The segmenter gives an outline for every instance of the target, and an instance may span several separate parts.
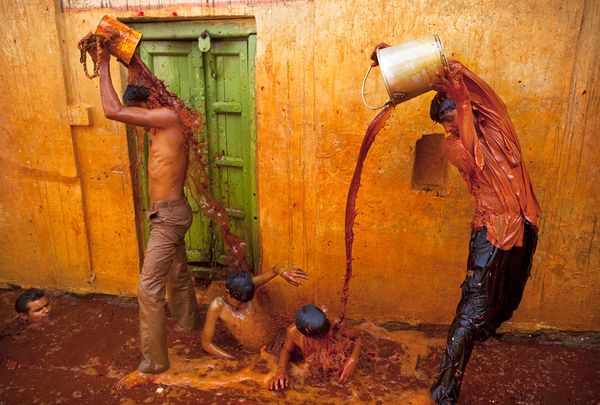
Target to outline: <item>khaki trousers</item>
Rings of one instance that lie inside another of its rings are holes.
[[[161,373],[169,368],[167,345],[167,321],[165,309],[166,299],[166,291],[168,287],[169,307],[175,324],[187,330],[197,329],[199,313],[192,280],[188,271],[184,237],[192,222],[191,208],[185,199],[151,204],[146,213],[150,221],[151,232],[145,254],[138,290],[140,329],[140,339],[142,358],[137,370],[146,373]]]

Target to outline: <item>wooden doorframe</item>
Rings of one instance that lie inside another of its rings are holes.
[[[118,20],[128,23],[127,25],[143,34],[142,40],[196,40],[207,30],[212,38],[223,39],[246,38],[248,45],[249,55],[256,55],[256,24],[254,18],[242,17],[244,18],[210,19],[155,19],[151,20],[124,18]],[[252,222],[251,233],[251,239],[253,266],[255,270],[259,269],[260,258],[258,220],[258,195],[256,165],[256,100],[255,62],[249,63],[248,76],[250,94],[249,101],[249,132],[250,156],[253,166],[250,172],[250,191],[253,197],[250,204]],[[138,160],[136,138],[128,126],[127,133],[129,154],[131,165],[132,184],[137,235],[141,270],[146,245],[145,236],[141,180],[135,164]],[[121,66],[121,81],[124,91],[127,84],[127,69]]]

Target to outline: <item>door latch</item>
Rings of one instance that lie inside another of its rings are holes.
[[[198,39],[198,48],[202,53],[206,53],[210,69],[211,78],[215,79],[217,78],[216,65],[216,61],[214,55],[210,52],[211,48],[211,38],[208,30],[203,31]]]
[[[211,47],[211,38],[209,33],[206,29],[200,36],[198,39],[198,47],[200,51],[204,53],[209,51]]]

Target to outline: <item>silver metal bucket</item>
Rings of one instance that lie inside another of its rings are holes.
[[[377,51],[377,58],[383,80],[392,103],[397,104],[408,100],[431,90],[430,83],[437,81],[436,71],[443,73],[443,69],[448,65],[441,40],[436,34],[420,39],[409,41],[397,46],[384,48]],[[364,91],[366,81],[372,68],[370,66],[363,80],[362,87],[362,100],[366,107],[375,110],[387,105],[388,101],[375,108],[366,102]]]

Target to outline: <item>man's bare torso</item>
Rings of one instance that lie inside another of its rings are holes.
[[[188,149],[182,132],[179,126],[164,129],[151,129],[149,133],[148,162],[148,191],[149,197],[152,202],[177,200],[184,197],[183,190],[186,174],[188,162]]]

